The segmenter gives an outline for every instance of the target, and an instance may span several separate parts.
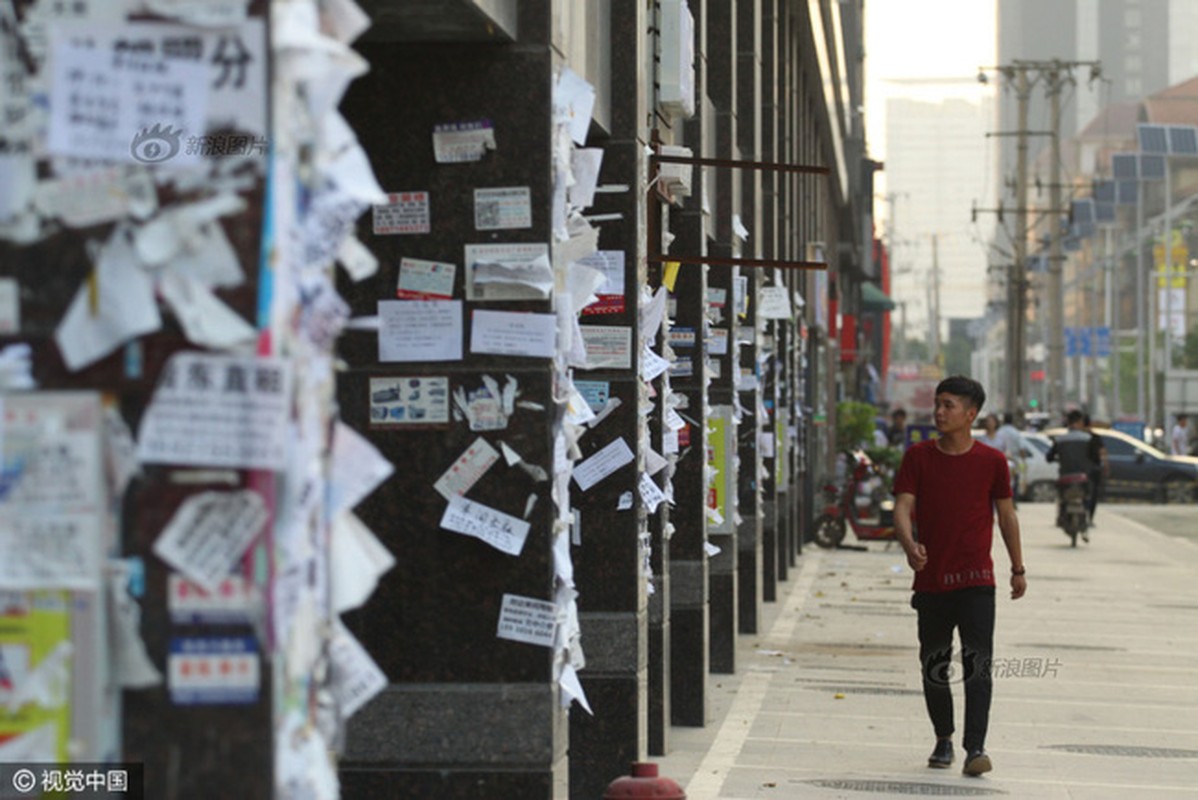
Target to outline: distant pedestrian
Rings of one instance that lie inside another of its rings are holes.
[[[1176,417],[1176,422],[1171,432],[1171,454],[1176,455],[1188,455],[1190,451],[1189,446],[1188,415],[1184,413],[1179,413]]]
[[[888,437],[890,446],[902,449],[906,446],[906,411],[900,407],[891,412],[891,424],[888,430]]]
[[[1010,597],[1017,600],[1027,592],[1019,525],[1013,505],[1007,460],[1003,454],[972,440],[971,427],[985,400],[985,391],[979,382],[964,376],[954,376],[941,381],[936,390],[934,422],[940,437],[913,445],[906,451],[894,483],[896,535],[915,574],[911,604],[918,611],[918,631],[924,698],[937,740],[927,765],[945,769],[953,763],[954,712],[951,687],[953,632],[956,628],[961,638],[965,702],[963,749],[965,774],[977,776],[993,768],[984,748],[992,693],[992,668],[996,589],[991,550],[995,509],[1011,566]],[[911,524],[914,511],[919,541]]]

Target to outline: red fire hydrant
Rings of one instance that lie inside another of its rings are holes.
[[[631,766],[631,775],[618,778],[608,785],[602,800],[622,800],[628,798],[654,798],[658,800],[685,800],[686,794],[677,782],[667,777],[659,777],[657,763],[633,762]]]

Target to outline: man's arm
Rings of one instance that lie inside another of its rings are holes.
[[[1012,498],[1008,497],[996,501],[996,506],[1000,531],[1009,556],[1013,573],[1022,573],[1024,569],[1021,545],[1020,529]],[[1023,596],[1026,591],[1026,577],[1022,574],[1012,574],[1010,582],[1012,599],[1018,599]]]
[[[928,560],[924,545],[914,540],[911,516],[915,501],[914,495],[910,493],[899,493],[896,498],[894,517],[896,537],[906,554],[908,563],[915,572],[923,569]]]

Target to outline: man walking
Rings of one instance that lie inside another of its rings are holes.
[[[1176,422],[1171,431],[1171,455],[1189,455],[1189,433],[1187,428],[1188,422],[1188,416],[1184,413],[1178,413],[1176,416]]]
[[[991,759],[984,750],[992,691],[991,670],[995,616],[995,579],[991,553],[994,509],[1011,564],[1010,596],[1017,600],[1027,591],[1018,520],[1013,506],[1007,461],[1001,452],[974,443],[970,430],[985,401],[985,391],[979,382],[959,374],[941,381],[936,390],[934,420],[940,438],[915,444],[906,451],[894,483],[896,535],[915,574],[911,604],[917,611],[924,698],[937,740],[928,766],[945,769],[953,763],[954,718],[951,685],[953,630],[960,632],[965,696],[964,773],[975,777],[992,769]],[[912,520],[914,509],[919,539],[915,541]]]

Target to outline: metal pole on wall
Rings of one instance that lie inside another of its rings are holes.
[[[1172,367],[1173,305],[1173,243],[1171,165],[1168,154],[1164,157],[1165,167],[1164,251],[1164,325],[1164,356],[1163,371],[1166,378]],[[1153,404],[1153,415],[1158,427],[1163,427],[1166,420],[1162,412],[1158,417],[1157,404]],[[1161,286],[1161,281],[1157,280],[1157,286]]]
[[[1112,228],[1104,227],[1104,251],[1105,305],[1104,322],[1110,333],[1110,342],[1111,350],[1108,359],[1110,366],[1111,385],[1112,389],[1109,411],[1112,421],[1121,415],[1121,393],[1120,376],[1121,346],[1118,327],[1118,309],[1114,301],[1113,290],[1113,279],[1114,265],[1112,249]]]

